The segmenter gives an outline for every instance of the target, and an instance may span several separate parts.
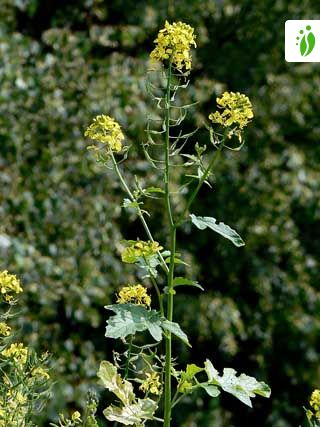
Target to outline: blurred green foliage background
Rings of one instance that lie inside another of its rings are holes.
[[[123,238],[145,237],[137,220],[121,210],[122,195],[118,183],[110,172],[97,165],[87,152],[83,132],[93,116],[102,112],[114,116],[121,124],[128,140],[135,148],[145,137],[146,116],[155,109],[145,90],[145,75],[155,35],[166,19],[184,21],[195,27],[198,42],[188,97],[200,102],[185,124],[185,128],[193,128],[215,108],[215,97],[225,89],[247,93],[253,103],[256,117],[246,133],[247,144],[240,153],[226,152],[216,171],[214,192],[202,190],[196,213],[212,215],[236,228],[246,241],[244,249],[237,249],[216,235],[185,228],[180,233],[180,250],[194,265],[191,273],[208,291],[200,295],[196,292],[177,296],[177,319],[188,332],[194,346],[191,351],[176,343],[182,362],[202,362],[206,355],[219,367],[231,366],[268,383],[273,391],[271,400],[257,399],[253,410],[247,409],[231,397],[210,401],[202,394],[187,399],[175,416],[175,427],[259,426],[280,427],[297,426],[303,422],[303,409],[313,388],[319,386],[320,306],[318,273],[320,257],[320,175],[319,64],[287,64],[284,59],[284,24],[287,19],[320,19],[319,1],[249,0],[182,0],[176,1],[134,0],[0,0],[0,267],[22,276],[25,289],[18,321],[26,342],[41,350],[48,349],[53,355],[54,377],[58,382],[43,425],[58,412],[83,405],[87,388],[96,387],[96,371],[100,360],[111,356],[113,343],[104,339],[106,313],[103,307],[112,300],[114,291],[134,277],[134,271],[120,263],[118,242]],[[125,165],[126,174],[138,173],[154,185],[158,180],[138,149],[133,149]],[[165,242],[164,219],[159,208],[151,223],[160,242]],[[207,133],[200,131],[195,139],[204,144],[207,139]]]

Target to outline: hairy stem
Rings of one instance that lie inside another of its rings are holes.
[[[168,290],[167,303],[167,319],[172,322],[173,316],[173,299],[174,293],[173,288],[174,266],[175,262],[176,240],[176,226],[174,222],[170,200],[170,189],[169,185],[170,179],[170,116],[171,90],[171,76],[172,66],[170,62],[167,75],[167,83],[165,105],[165,124],[166,128],[165,139],[165,169],[164,174],[165,196],[165,206],[170,228],[170,259],[169,270],[167,273],[167,286]],[[172,349],[172,341],[171,332],[166,335],[165,376],[164,401],[164,427],[170,427],[171,421],[171,371]]]

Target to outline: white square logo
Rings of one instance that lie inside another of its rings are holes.
[[[288,62],[320,62],[320,20],[287,20],[285,23],[285,60]]]

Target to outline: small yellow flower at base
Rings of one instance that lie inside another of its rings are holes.
[[[117,303],[120,304],[131,304],[142,305],[148,307],[150,307],[151,303],[151,297],[147,294],[147,290],[140,284],[136,284],[138,285],[129,285],[125,287],[122,288],[118,294]]]
[[[26,347],[21,343],[15,343],[10,345],[11,346],[7,348],[1,352],[2,355],[8,358],[10,358],[14,360],[19,366],[23,366],[26,363],[28,355],[28,348]]]
[[[80,423],[82,421],[81,419],[81,415],[79,411],[75,411],[75,413],[74,411],[71,417],[71,420],[76,423]]]
[[[0,292],[3,296],[4,298],[7,302],[11,302],[13,298],[11,294],[11,293],[18,294],[24,291],[21,285],[20,280],[15,276],[17,275],[9,274],[7,270],[3,270],[5,271],[0,272]]]
[[[93,121],[86,130],[84,134],[85,136],[97,141],[101,143],[105,146],[112,151],[116,152],[120,152],[122,149],[122,141],[125,139],[120,126],[112,117],[105,115],[97,115],[93,120]],[[102,147],[95,145],[91,145],[86,148],[94,151],[98,157],[99,153]]]
[[[230,136],[235,133],[240,139],[240,131],[243,130],[254,116],[251,102],[247,96],[239,93],[229,92],[225,92],[221,97],[216,99],[218,106],[222,111],[222,112],[217,111],[209,115],[209,119],[214,123],[217,123],[227,128],[233,126],[233,128],[230,132]]]
[[[9,336],[11,331],[11,328],[4,322],[0,322],[0,335],[5,336]]]
[[[151,52],[150,57],[153,61],[159,61],[170,60],[173,65],[181,72],[184,67],[187,71],[191,69],[192,58],[190,52],[192,46],[196,47],[194,29],[190,26],[182,22],[175,22],[171,24],[166,20],[164,28],[160,30],[157,37],[154,41],[156,45],[155,49]]]
[[[140,385],[139,389],[146,393],[148,392],[152,394],[159,395],[161,391],[161,386],[160,377],[158,373],[154,372],[150,373],[146,373],[147,379]]]

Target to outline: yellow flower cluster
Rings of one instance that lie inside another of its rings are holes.
[[[5,394],[1,396],[0,401],[0,427],[10,427],[19,426],[23,427],[26,425],[25,421],[27,413],[27,405],[28,399],[26,395],[20,391],[14,390],[8,390]]]
[[[136,284],[138,285],[129,285],[122,288],[118,294],[117,303],[120,304],[125,304],[129,303],[133,304],[142,305],[148,307],[150,307],[151,303],[151,298],[147,293],[147,289],[140,284]]]
[[[180,71],[184,68],[187,70],[191,69],[192,58],[190,52],[192,46],[196,47],[194,29],[190,26],[182,22],[175,22],[171,25],[167,20],[165,23],[165,27],[159,31],[158,35],[154,42],[155,42],[156,46],[149,56],[154,61],[170,60],[173,65]]]
[[[8,391],[7,394],[8,397],[14,398],[15,402],[20,406],[21,405],[25,405],[27,402],[27,396],[26,396],[19,391],[16,393],[11,392],[13,391]]]
[[[46,370],[40,367],[37,367],[33,369],[31,373],[32,376],[42,380],[46,380],[50,379],[50,376]]]
[[[27,349],[21,344],[17,344],[2,352],[1,354],[14,359],[21,369],[21,371],[14,365],[14,376],[12,377],[9,372],[4,372],[2,379],[2,384],[0,396],[0,427],[25,427],[27,424],[27,414],[34,404],[33,400],[39,390],[36,387],[40,385],[37,380],[48,380],[50,377],[46,370],[39,366],[29,369],[26,363],[27,355]]]
[[[3,336],[9,336],[11,331],[11,328],[4,322],[0,322],[0,335]]]
[[[318,389],[317,389],[312,392],[310,400],[310,405],[314,411],[314,415],[316,418],[320,420],[320,390]]]
[[[10,358],[14,360],[17,365],[21,366],[25,365],[27,360],[28,354],[28,348],[26,347],[21,343],[14,343],[0,353],[7,358]]]
[[[11,274],[6,270],[1,272],[0,273],[0,291],[6,301],[8,302],[12,301],[13,297],[11,294],[18,294],[22,292],[23,290],[20,281],[15,275]]]
[[[225,127],[229,127],[234,126],[233,131],[236,135],[240,136],[240,131],[245,127],[254,116],[251,102],[247,96],[239,93],[229,92],[225,92],[221,97],[216,99],[219,108],[223,110],[222,112],[217,111],[209,115],[209,119],[214,123],[217,123]]]
[[[137,262],[139,258],[147,258],[157,253],[163,249],[163,247],[159,245],[159,243],[155,241],[142,241],[128,241],[129,246],[123,250],[121,256],[123,262],[128,263],[133,263]]]
[[[86,130],[84,134],[85,136],[97,141],[107,146],[107,148],[115,152],[120,152],[122,149],[122,141],[125,139],[120,126],[112,117],[105,115],[97,115],[93,120],[93,121]],[[98,157],[101,147],[95,145],[91,145],[86,148],[94,151]]]
[[[148,392],[152,394],[159,395],[161,391],[161,383],[159,374],[155,372],[151,372],[153,373],[146,373],[147,379],[140,385],[139,389],[146,393]]]

